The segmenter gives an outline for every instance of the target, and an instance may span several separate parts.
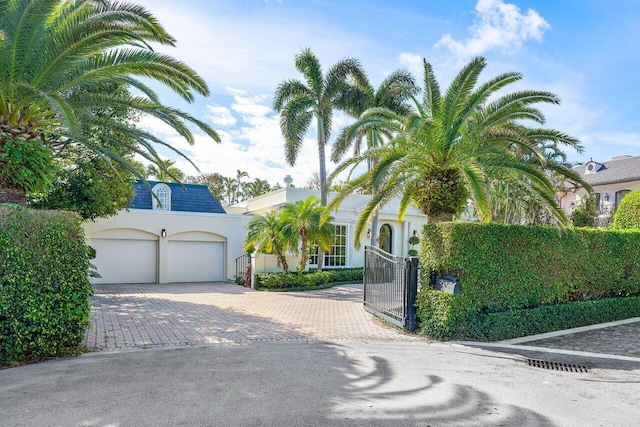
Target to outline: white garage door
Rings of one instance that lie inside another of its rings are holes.
[[[96,251],[96,258],[91,261],[97,268],[98,273],[103,277],[100,278],[92,278],[92,283],[157,283],[157,241],[149,240],[105,239],[92,239],[91,245]]]
[[[169,241],[168,246],[168,252],[169,282],[189,282],[220,281],[224,280],[224,243],[218,242],[190,241]]]

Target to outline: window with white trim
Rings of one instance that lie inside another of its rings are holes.
[[[152,190],[155,195],[152,200],[153,210],[170,210],[171,204],[171,195],[170,188],[165,184],[157,184]]]
[[[625,196],[631,192],[630,190],[622,190],[615,193],[615,206],[616,210],[618,208],[620,203],[624,197]]]
[[[347,252],[347,225],[334,225],[334,236],[333,243],[329,251],[324,254],[324,260],[323,267],[342,267],[346,266]],[[318,265],[318,246],[312,243],[309,247],[309,265]]]

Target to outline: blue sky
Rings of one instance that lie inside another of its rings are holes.
[[[307,46],[318,55],[325,70],[342,58],[354,57],[360,60],[370,79],[376,86],[389,72],[401,68],[409,69],[422,81],[422,57],[431,62],[441,87],[447,87],[457,71],[474,56],[485,56],[489,64],[480,79],[485,80],[505,71],[519,71],[525,78],[511,89],[541,89],[556,93],[562,100],[562,106],[544,108],[548,127],[559,129],[580,139],[585,148],[583,154],[567,151],[571,161],[606,160],[621,154],[640,155],[640,0],[433,0],[359,1],[323,0],[193,0],[178,3],[166,0],[131,0],[149,9],[177,40],[177,47],[159,49],[187,63],[206,79],[212,94],[189,105],[165,89],[159,91],[163,102],[183,109],[211,124],[222,135],[223,143],[217,144],[199,135],[194,146],[189,146],[167,127],[148,119],[141,123],[185,152],[204,173],[217,172],[231,177],[237,169],[248,171],[251,179],[259,177],[275,183],[288,173],[299,187],[318,169],[314,129],[310,130],[297,164],[292,167],[285,164],[278,115],[271,110],[272,95],[278,83],[285,79],[301,77],[292,64],[295,55]],[[353,119],[338,113],[334,118],[334,136]],[[178,165],[189,174],[197,173],[185,162],[178,159]]]

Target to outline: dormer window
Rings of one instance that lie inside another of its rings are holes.
[[[171,210],[171,191],[169,187],[165,184],[157,184],[152,190],[155,196],[152,201],[154,211],[155,210]]]
[[[590,161],[586,163],[585,168],[585,174],[592,174],[597,172],[602,169],[604,165],[593,161]]]

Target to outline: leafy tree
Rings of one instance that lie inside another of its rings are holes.
[[[39,209],[51,209],[75,211],[84,219],[91,219],[112,216],[125,207],[134,195],[132,184],[134,180],[123,178],[125,176],[131,176],[128,172],[117,166],[109,165],[101,159],[97,158],[76,161],[72,167],[61,168],[55,175],[54,184],[48,192],[41,197],[37,197],[30,201],[30,206]]]
[[[614,229],[640,229],[640,190],[636,190],[631,192],[623,197],[614,215],[613,222],[611,226]]]
[[[412,74],[403,70],[399,70],[392,73],[383,81],[377,91],[366,78],[356,83],[355,90],[351,92],[348,111],[358,119],[355,123],[343,129],[333,146],[331,160],[337,163],[342,159],[350,147],[353,147],[354,156],[358,156],[365,150],[379,148],[387,141],[391,139],[393,135],[379,120],[372,120],[371,116],[362,117],[363,112],[376,108],[381,108],[390,110],[400,115],[405,115],[411,112],[408,102],[418,89]],[[371,227],[372,231],[371,240],[371,245],[376,246],[378,227],[378,216],[377,212],[373,214]],[[367,162],[367,170],[371,170],[377,163],[377,158],[369,158]],[[371,188],[371,194],[376,195],[376,188]]]
[[[190,176],[186,178],[186,182],[189,183],[206,185],[217,200],[225,200],[224,179],[225,177],[220,174],[216,173],[211,174],[205,174],[197,176]]]
[[[282,268],[285,273],[289,273],[289,266],[285,255],[287,251],[297,249],[297,237],[293,231],[291,224],[283,220],[282,216],[277,211],[272,211],[263,216],[254,216],[249,222],[247,226],[248,232],[245,242],[244,250],[249,251],[256,248],[258,252],[268,254],[275,254],[278,267]]]
[[[206,124],[184,112],[162,104],[156,94],[141,78],[164,84],[188,101],[194,101],[194,92],[207,96],[209,92],[206,83],[189,67],[169,56],[152,51],[149,44],[174,45],[174,40],[146,9],[126,2],[81,0],[55,2],[48,0],[0,0],[0,202],[26,203],[26,192],[40,191],[50,185],[52,168],[48,164],[54,153],[47,143],[50,138],[63,145],[69,143],[79,144],[94,152],[100,157],[119,164],[138,178],[145,178],[118,151],[95,140],[91,135],[97,129],[106,129],[134,142],[133,151],[156,165],[161,160],[155,149],[156,143],[183,155],[180,151],[150,133],[105,114],[95,113],[116,106],[157,118],[173,128],[191,144],[195,140],[187,124],[193,123],[213,139],[219,142],[218,134]],[[130,92],[82,90],[97,87],[106,82],[118,82],[141,91],[145,96],[133,96]]]
[[[147,166],[146,171],[147,177],[153,177],[159,181],[168,182],[174,182],[181,183],[184,179],[184,173],[178,168],[173,165],[177,162],[167,159],[163,159],[156,164],[152,164]]]
[[[326,251],[330,249],[333,243],[334,231],[332,224],[333,218],[329,217],[323,221],[321,220],[324,210],[318,198],[310,195],[307,199],[298,201],[294,204],[288,203],[283,206],[282,220],[290,224],[296,238],[300,242],[301,258],[298,268],[299,273],[303,272],[309,260],[309,243],[317,244],[319,248]],[[322,267],[319,262],[319,269]]]
[[[476,87],[479,75],[486,65],[484,58],[476,58],[464,67],[455,78],[446,92],[442,96],[430,64],[424,60],[424,84],[422,102],[414,98],[415,111],[402,116],[388,109],[373,109],[363,113],[362,118],[369,118],[395,133],[395,137],[385,146],[371,150],[344,162],[337,168],[332,177],[358,163],[372,159],[379,159],[377,165],[370,171],[351,181],[328,207],[335,208],[355,189],[374,186],[379,190],[363,211],[356,225],[356,245],[360,242],[372,215],[393,197],[401,197],[399,215],[401,219],[411,203],[415,203],[431,222],[447,221],[466,210],[468,199],[473,202],[477,212],[483,220],[490,221],[488,186],[494,180],[501,180],[505,172],[516,171],[522,185],[561,223],[566,223],[567,219],[555,200],[555,188],[544,170],[549,164],[539,148],[544,145],[580,147],[576,139],[557,130],[526,127],[522,122],[528,119],[538,124],[544,124],[544,117],[534,104],[559,104],[559,98],[549,92],[528,90],[509,93],[501,96],[494,95],[497,91],[520,80],[522,75],[513,72],[502,74]],[[569,169],[553,164],[554,171],[579,180],[579,176]]]
[[[304,82],[293,79],[284,81],[277,87],[274,98],[273,107],[277,112],[281,113],[280,124],[281,130],[285,140],[285,154],[287,162],[293,166],[303,143],[303,139],[314,117],[316,121],[319,164],[319,170],[322,206],[326,206],[327,200],[325,153],[325,146],[330,136],[333,110],[337,108],[345,109],[352,99],[353,87],[346,81],[350,77],[360,81],[364,75],[357,60],[350,58],[342,60],[336,64],[324,76],[318,59],[308,47],[295,57],[295,67],[304,76]]]
[[[595,227],[597,222],[598,212],[596,204],[596,198],[591,195],[584,196],[580,205],[576,206],[569,216],[572,224],[577,227]]]

